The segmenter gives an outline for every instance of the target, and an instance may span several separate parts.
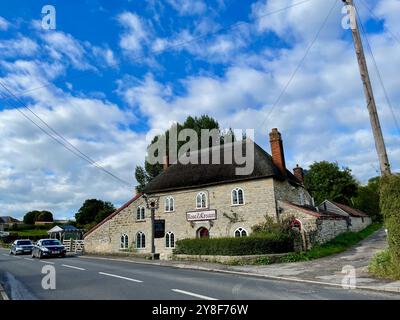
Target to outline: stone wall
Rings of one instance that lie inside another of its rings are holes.
[[[294,218],[301,222],[301,233],[303,250],[307,250],[311,248],[316,244],[322,244],[332,239],[342,233],[348,231],[348,228],[346,219],[325,217],[322,216],[317,213],[310,210],[300,208],[283,201],[278,201],[278,206],[280,209],[279,219]]]
[[[364,229],[372,223],[372,221],[370,217],[362,217],[364,218],[358,217],[351,217],[351,225],[350,230],[356,232],[360,231]]]

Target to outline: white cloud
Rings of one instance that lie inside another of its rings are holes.
[[[83,45],[77,40],[69,34],[59,31],[56,32],[43,32],[41,35],[46,44],[45,43],[45,47],[48,51],[50,56],[57,61],[61,61],[65,62],[65,58],[76,68],[82,70],[93,69],[95,68],[89,64],[87,57],[87,53]]]
[[[150,35],[149,31],[149,27],[137,14],[129,12],[124,12],[117,17],[118,22],[125,28],[125,32],[121,36],[119,44],[122,49],[128,52],[132,52],[136,53],[141,52],[144,44],[147,43]]]
[[[7,28],[8,30],[10,24],[9,23],[6,19],[0,16],[0,30],[3,31],[7,31]]]
[[[187,15],[198,15],[203,13],[206,11],[207,7],[203,0],[167,0],[167,1],[179,14],[184,16]]]
[[[26,37],[20,36],[18,38],[10,40],[4,40],[0,41],[0,56],[6,57],[25,56],[33,56],[38,51],[39,47],[37,43]]]

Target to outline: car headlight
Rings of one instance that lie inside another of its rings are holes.
[[[47,248],[42,248],[43,252],[49,252],[49,249]]]

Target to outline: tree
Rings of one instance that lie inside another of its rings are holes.
[[[382,221],[382,214],[380,213],[380,209],[379,205],[380,199],[379,189],[380,185],[380,177],[376,177],[369,179],[368,184],[364,186],[359,186],[357,191],[357,195],[352,200],[353,205],[358,209],[366,213],[375,221]]]
[[[344,168],[340,169],[338,164],[325,161],[317,162],[311,165],[305,176],[305,186],[318,204],[327,199],[333,201],[349,205],[351,204],[351,198],[356,196],[358,186],[357,182],[351,174],[351,170],[348,168]]]
[[[24,215],[23,222],[26,224],[33,225],[37,219],[37,218],[41,212],[36,210],[28,212]]]
[[[100,200],[94,199],[87,199],[75,215],[75,217],[77,224],[82,226],[99,222],[116,210],[112,203]]]
[[[39,215],[37,216],[36,221],[49,222],[53,222],[53,214],[51,212],[47,211],[41,211]]]
[[[234,140],[232,129],[225,135],[220,132],[219,125],[217,121],[211,117],[207,115],[202,115],[202,116],[194,118],[190,116],[186,119],[182,125],[178,123],[174,125],[177,129],[177,133],[184,129],[191,129],[195,130],[199,138],[197,146],[198,150],[201,146],[201,130],[206,129],[210,130],[214,129],[218,130],[220,142],[224,144],[224,138],[228,135],[232,135]],[[135,177],[138,183],[137,189],[138,193],[142,191],[146,184],[159,174],[162,172],[163,166],[159,163],[155,164],[151,164],[145,161],[144,167],[138,165],[135,169]],[[167,144],[167,155],[169,151],[169,144],[168,142],[170,129],[164,133]],[[151,144],[155,143],[161,136],[155,136],[152,141]],[[178,150],[186,141],[178,141]],[[212,143],[210,140],[210,147]]]

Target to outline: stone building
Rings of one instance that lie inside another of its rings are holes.
[[[291,172],[286,169],[284,151],[281,135],[276,128],[270,132],[271,156],[255,143],[252,155],[254,160],[254,168],[250,174],[238,175],[236,169],[242,166],[235,161],[224,161],[227,156],[226,145],[198,151],[194,156],[203,159],[204,152],[216,151],[221,159],[220,164],[183,164],[178,161],[174,164],[165,163],[163,172],[147,184],[143,194],[138,194],[115,212],[85,234],[85,251],[95,253],[113,253],[133,250],[137,254],[148,255],[151,251],[151,226],[150,211],[146,205],[146,198],[156,198],[159,205],[155,212],[155,224],[163,230],[155,239],[155,252],[160,254],[160,258],[169,258],[177,240],[186,238],[205,237],[240,237],[249,235],[254,225],[264,222],[267,215],[276,219],[290,215],[296,217],[295,226],[303,231],[304,248],[309,248],[314,241],[320,243],[332,238],[347,229],[346,218],[334,213],[314,212],[318,209],[312,207],[313,200],[303,185],[303,170],[298,166]],[[233,142],[232,147],[239,147],[244,151],[247,140]]]
[[[355,232],[359,231],[367,227],[372,222],[370,217],[365,213],[357,209],[352,208],[346,205],[327,200],[326,200],[318,207],[322,210],[328,211],[346,217],[349,221],[349,229]]]

